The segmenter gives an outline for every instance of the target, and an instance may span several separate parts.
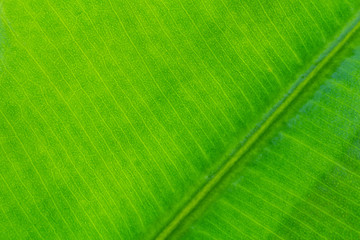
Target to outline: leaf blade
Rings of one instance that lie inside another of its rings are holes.
[[[311,96],[302,100],[302,106],[287,117],[286,121],[274,132],[265,141],[256,151],[243,159],[247,163],[243,166],[236,167],[235,173],[214,198],[213,200],[193,224],[189,223],[187,228],[173,236],[189,239],[207,237],[216,239],[220,237],[259,239],[266,238],[287,239],[291,238],[305,239],[320,238],[355,239],[359,237],[360,231],[357,223],[360,218],[360,214],[358,210],[359,203],[356,199],[359,193],[359,128],[358,121],[360,112],[358,108],[360,102],[359,85],[359,31],[346,51],[348,56],[338,64],[332,64],[337,67],[335,71],[319,77],[324,78]]]
[[[67,2],[5,1],[2,5],[2,21],[5,35],[3,52],[0,108],[5,112],[1,122],[1,138],[3,142],[2,175],[9,187],[2,185],[1,190],[4,213],[10,220],[1,224],[4,230],[13,224],[21,237],[42,238],[75,238],[79,236],[93,238],[140,238],[168,221],[190,196],[223,161],[224,152],[230,152],[235,144],[262,118],[263,111],[279,98],[285,90],[277,85],[280,78],[284,87],[292,84],[295,75],[307,64],[300,65],[292,50],[308,62],[352,15],[358,6],[356,1],[349,1],[349,7],[335,1],[330,2],[346,13],[340,18],[328,17],[333,22],[339,18],[340,24],[329,24],[317,12],[317,7],[323,6],[327,15],[332,9],[323,2],[313,6],[311,2],[299,2],[295,10],[292,6],[279,4],[291,12],[299,12],[308,18],[302,19],[295,15],[290,21],[283,21],[275,15],[277,7],[259,6],[259,2],[236,4],[230,2],[212,1],[209,8],[206,1],[194,5],[188,2],[149,2],[144,5],[125,2],[93,2],[89,5],[86,1]],[[293,21],[308,27],[297,37],[286,31]],[[324,39],[310,36],[310,32],[319,27]],[[308,51],[298,42],[306,40]],[[5,237],[12,236],[15,232],[4,231]],[[232,13],[230,21],[223,12]],[[251,69],[247,62],[255,63]],[[257,113],[251,113],[251,105]],[[26,212],[32,212],[27,220]],[[18,205],[15,197],[22,200]],[[283,44],[291,46],[283,49]]]

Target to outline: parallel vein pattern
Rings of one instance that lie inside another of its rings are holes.
[[[286,1],[241,1],[219,0],[184,1],[146,0],[140,2],[105,0],[50,1],[46,0],[14,0],[1,2],[0,125],[0,209],[0,239],[142,239],[152,236],[167,223],[223,162],[234,147],[262,119],[264,114],[280,99],[302,72],[351,19],[360,7],[358,0]]]
[[[359,133],[360,107],[360,47],[357,47],[352,56],[344,61],[333,75],[321,85],[314,95],[281,129],[256,156],[252,155],[251,159],[246,166],[240,169],[231,183],[198,221],[192,225],[184,235],[182,239],[263,239],[267,238],[276,239],[358,239],[360,235],[360,228],[358,223],[360,219],[360,137]]]

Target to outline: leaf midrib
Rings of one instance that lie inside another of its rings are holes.
[[[303,91],[310,82],[349,40],[360,27],[360,12],[358,12],[350,23],[344,27],[340,34],[320,56],[316,60],[313,65],[311,65],[305,73],[301,75],[279,102],[275,104],[269,112],[265,116],[238,146],[233,152],[233,153],[223,165],[219,169],[208,182],[205,183],[173,218],[161,230],[154,238],[159,240],[168,238],[174,231],[196,208],[209,194],[231,171],[233,166],[247,153],[255,146],[258,141],[270,128],[274,123],[280,119],[280,115],[286,111],[294,100],[300,96]]]

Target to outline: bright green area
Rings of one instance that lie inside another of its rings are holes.
[[[75,0],[71,1],[29,0],[3,0],[1,4],[0,123],[0,239],[142,239],[152,237],[162,230],[186,203],[228,158],[232,151],[264,117],[326,48],[354,17],[360,8],[359,0],[276,1],[228,1],[224,0],[204,1],[155,1]],[[300,185],[304,191],[311,185],[310,181]],[[312,167],[325,171],[329,166],[318,167],[315,162]],[[350,115],[351,108],[346,105],[341,108]],[[325,138],[333,141],[326,144],[335,144],[338,138]],[[349,94],[342,101],[350,105]],[[301,134],[313,134],[315,127]],[[258,231],[250,225],[245,225],[252,231]],[[356,193],[346,197],[356,199]],[[353,92],[353,86],[346,86]],[[226,213],[219,210],[218,215]]]
[[[352,52],[352,56],[343,61],[336,71],[321,85],[311,98],[287,121],[281,127],[263,146],[245,160],[247,164],[239,167],[228,187],[220,191],[215,200],[201,217],[184,234],[182,239],[360,239],[360,89],[360,35],[356,41],[358,47]]]

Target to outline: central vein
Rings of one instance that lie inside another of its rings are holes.
[[[225,176],[231,172],[231,168],[254,146],[259,139],[271,126],[279,117],[303,91],[304,89],[317,74],[335,55],[346,43],[356,31],[360,29],[360,12],[355,19],[325,51],[320,56],[315,62],[315,64],[310,67],[307,72],[300,77],[280,101],[268,112],[264,118],[250,133],[234,152],[234,153],[215,174],[213,178],[203,185],[195,195],[161,231],[154,239],[160,240],[168,238],[173,232],[189,215],[214,188],[223,180]]]

